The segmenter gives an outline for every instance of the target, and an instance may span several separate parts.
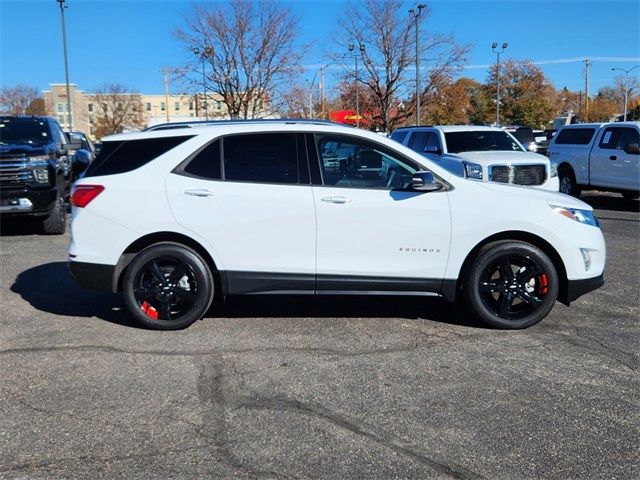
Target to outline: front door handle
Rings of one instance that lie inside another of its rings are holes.
[[[199,197],[206,197],[213,196],[214,194],[215,193],[207,189],[188,189],[184,191],[184,194],[187,195]]]
[[[347,197],[343,196],[330,196],[326,197],[321,197],[321,201],[330,203],[339,204],[343,204],[351,202],[351,199]]]
[[[613,155],[608,158],[611,160],[617,160],[617,156]]]

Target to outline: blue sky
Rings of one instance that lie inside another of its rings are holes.
[[[454,35],[458,42],[473,44],[468,67],[462,74],[483,81],[487,75],[487,65],[496,62],[490,46],[493,41],[510,43],[502,58],[527,59],[544,63],[539,65],[555,86],[578,90],[584,88],[584,64],[575,59],[592,58],[589,93],[611,82],[613,76],[612,67],[629,68],[640,63],[640,0],[611,0],[589,1],[556,0],[540,1],[430,0],[431,16],[422,22],[421,28]],[[162,66],[181,66],[190,56],[173,36],[175,29],[183,25],[183,16],[190,11],[191,1],[159,0],[69,0],[66,12],[69,58],[70,80],[88,93],[105,82],[117,82],[147,94],[163,93]],[[47,90],[49,84],[65,82],[59,9],[55,0],[0,0],[0,87],[22,83]],[[308,66],[305,76],[312,78],[331,50],[337,20],[344,11],[346,2],[342,0],[299,0],[287,2],[300,17],[303,42],[312,44],[302,63]],[[180,91],[179,85],[171,85],[171,91]],[[407,9],[416,3],[407,2]],[[640,67],[632,73],[640,74]]]

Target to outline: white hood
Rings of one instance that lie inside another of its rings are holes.
[[[574,197],[557,192],[553,192],[546,190],[524,186],[491,182],[472,182],[481,188],[507,196],[519,195],[522,198],[528,198],[534,200],[544,200],[553,205],[583,210],[592,211],[593,209],[590,205]]]
[[[540,164],[549,165],[549,159],[542,155],[533,152],[515,151],[477,151],[475,152],[463,152],[456,154],[446,154],[447,157],[454,158],[460,160],[465,160],[485,166],[496,165],[521,164]]]

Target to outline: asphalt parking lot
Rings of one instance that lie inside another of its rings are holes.
[[[28,227],[2,224],[1,250],[0,411],[0,478],[59,479],[66,478],[259,478],[272,479],[323,478],[638,478],[640,467],[639,337],[640,313],[640,216],[638,202],[626,202],[616,196],[591,194],[586,198],[596,209],[609,247],[605,286],[568,307],[558,304],[544,322],[524,331],[496,331],[477,325],[464,309],[435,300],[403,298],[237,298],[183,332],[145,331],[129,321],[118,296],[82,289],[74,284],[65,268],[67,236],[40,236]]]

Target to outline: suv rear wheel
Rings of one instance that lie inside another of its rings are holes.
[[[160,330],[173,330],[186,328],[204,315],[212,302],[214,294],[214,281],[208,265],[196,252],[182,245],[171,243],[161,243],[147,248],[138,254],[128,266],[123,280],[123,292],[126,305],[136,320],[148,327]]]
[[[517,329],[529,327],[541,321],[551,310],[557,298],[559,285],[556,269],[550,259],[538,248],[530,244],[517,241],[503,241],[491,243],[483,247],[475,259],[464,280],[464,294],[469,307],[478,318],[491,326],[506,329]]]

